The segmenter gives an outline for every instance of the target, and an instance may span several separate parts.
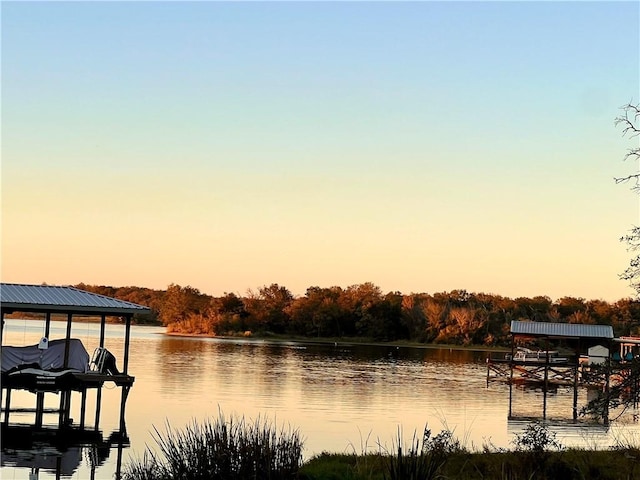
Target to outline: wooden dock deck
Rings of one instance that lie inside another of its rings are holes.
[[[577,378],[580,385],[580,366],[575,362],[558,362],[548,363],[537,361],[517,361],[506,359],[501,359],[487,358],[487,382],[496,381],[503,381],[521,383],[527,382],[536,383],[546,383],[554,385],[558,385],[573,386]]]

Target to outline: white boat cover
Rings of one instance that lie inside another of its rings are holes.
[[[65,368],[64,364],[65,350],[65,339],[59,339],[50,341],[47,349],[42,350],[38,348],[38,345],[33,345],[21,347],[7,346],[2,346],[1,353],[1,370],[3,373],[22,365],[26,367],[37,363],[44,370],[52,370]],[[89,356],[85,348],[80,340],[71,338],[69,341],[69,351],[68,360],[66,368],[82,372],[87,372],[89,365]]]

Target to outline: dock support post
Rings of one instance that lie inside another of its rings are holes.
[[[61,390],[60,395],[59,403],[58,422],[58,428],[62,428],[64,424],[64,420],[65,400],[65,392]]]
[[[118,441],[117,453],[116,466],[115,478],[116,480],[120,480],[121,478],[121,471],[123,452],[123,440],[121,437]]]
[[[100,336],[99,345],[100,347],[104,347],[105,333],[106,319],[106,315],[102,313],[101,317]]]
[[[510,368],[509,387],[509,406],[508,419],[512,418],[512,406],[513,394],[512,394],[514,370],[514,360],[515,342],[515,338],[512,333],[511,342],[511,355],[509,363]]]
[[[119,433],[126,436],[125,410],[126,406],[126,401],[129,393],[130,387],[129,385],[123,385],[122,388],[121,401],[120,410],[119,429]]]
[[[633,380],[634,378],[633,392],[634,398],[633,405],[637,410],[640,399],[640,381],[638,369],[638,363],[637,359],[634,359],[631,365],[631,373]]]
[[[70,423],[70,413],[71,395],[71,391],[67,390],[62,390],[64,391],[60,391],[60,400],[59,423],[59,428],[67,427]]]
[[[86,405],[87,391],[85,387],[81,392],[81,402],[80,423],[80,429],[84,431],[85,423]]]
[[[546,338],[545,347],[546,354],[545,355],[544,377],[543,396],[543,419],[546,419],[547,402],[548,386],[549,361],[549,345],[548,338]]]
[[[123,362],[123,373],[128,376],[128,365],[130,342],[131,321],[132,317],[131,315],[127,315],[125,319],[126,323],[125,332],[124,357]],[[121,395],[120,418],[120,427],[119,425],[120,434],[126,436],[126,431],[125,414],[126,402],[130,389],[130,385],[123,385]]]
[[[512,412],[513,390],[513,385],[514,367],[513,358],[510,362],[510,368],[509,389],[509,413],[508,415],[510,419],[512,416]]]
[[[70,342],[72,323],[72,314],[70,313],[67,317],[67,323],[65,343],[64,362],[63,364],[64,368],[68,367],[69,354],[70,346]]]
[[[124,351],[123,368],[123,372],[126,376],[128,373],[128,367],[129,355],[130,341],[131,319],[132,319],[130,315],[126,316],[125,338]]]
[[[4,421],[5,425],[9,425],[9,419],[11,399],[11,389],[7,387],[7,391],[5,401],[5,412]]]
[[[611,361],[612,360],[608,359],[606,364],[605,375],[605,401],[603,416],[603,424],[607,426],[609,425],[609,414],[610,392],[610,379],[611,365]]]
[[[50,312],[47,312],[45,318],[45,329],[44,336],[48,339],[50,334],[50,330],[51,314]]]
[[[573,421],[577,420],[578,414],[577,410],[578,390],[578,363],[577,360],[573,370]]]
[[[579,379],[580,374],[581,370],[580,357],[580,353],[582,350],[581,340],[579,337],[577,343],[577,347],[574,351],[575,363],[573,374],[574,372],[574,378],[573,405],[573,420],[576,421],[578,414],[577,408]]]
[[[44,398],[45,392],[37,392],[35,420],[35,428],[41,428],[43,423],[44,403]]]
[[[101,412],[102,385],[98,385],[96,392],[96,408],[94,422],[94,430],[97,431],[99,430],[99,424]],[[101,348],[104,347],[105,340],[106,320],[106,314],[102,314],[101,316],[99,345]]]
[[[70,392],[61,390],[60,395],[59,429],[68,425],[69,421],[70,396]],[[64,362],[63,364],[64,368],[68,367],[69,356],[70,352],[70,343],[73,314],[69,313],[67,316],[67,321],[65,343]]]
[[[0,345],[4,345],[4,329],[5,319],[4,321],[5,310],[1,308],[0,309],[0,321],[1,319],[0,328]],[[2,403],[3,395],[1,385],[0,388],[0,406]]]
[[[101,385],[97,387],[96,398],[96,408],[95,417],[94,430],[97,431],[99,430],[99,425],[101,409],[102,385],[101,387]]]

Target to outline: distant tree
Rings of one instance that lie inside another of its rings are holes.
[[[153,290],[148,288],[131,286],[121,287],[90,285],[82,283],[75,285],[75,288],[110,297],[142,305],[150,308],[151,312],[148,314],[134,314],[133,318],[133,322],[139,324],[159,324],[158,314],[162,301],[164,295],[164,291],[158,290]],[[113,319],[119,317],[109,317]]]
[[[428,342],[434,341],[439,342],[445,342],[444,334],[444,330],[446,326],[446,321],[449,314],[449,303],[447,299],[436,293],[433,298],[429,298],[422,302],[422,307],[426,321],[425,330],[425,340]]]
[[[537,296],[532,298],[522,297],[517,298],[514,300],[516,308],[514,313],[517,318],[535,321],[549,321],[549,316],[551,311],[552,303],[551,298],[544,296]]]
[[[593,320],[594,323],[599,324],[604,324],[611,325],[613,320],[613,310],[612,305],[605,301],[600,299],[595,300],[589,300],[586,304],[587,311],[589,315]]]
[[[245,308],[245,304],[242,298],[233,293],[225,293],[223,297],[217,298],[212,298],[208,310],[207,315],[210,321],[213,330],[216,335],[239,333],[245,332],[248,328],[246,324],[246,319],[249,315]]]
[[[426,316],[423,310],[424,294],[411,294],[403,297],[402,302],[402,322],[410,337],[412,339],[422,342],[426,340],[426,334],[425,330],[426,320]]]
[[[351,317],[345,329],[345,334],[356,334],[362,336],[370,336],[373,326],[376,320],[372,314],[372,308],[382,300],[382,293],[379,287],[370,282],[349,286],[343,293],[341,297],[341,303],[345,309],[351,313]],[[355,331],[351,330],[355,327]]]
[[[249,323],[254,329],[264,332],[269,331],[275,333],[285,333],[290,325],[289,308],[294,299],[293,294],[285,287],[275,283],[268,286],[264,286],[260,288],[258,294],[251,291],[245,301],[245,305],[247,310],[250,315]]]
[[[569,317],[575,316],[576,313],[582,313],[586,311],[587,307],[583,298],[578,298],[566,296],[557,300],[554,305],[560,316],[562,320],[569,322]],[[575,321],[571,323],[581,323],[583,322]]]
[[[245,307],[242,299],[233,293],[225,293],[223,297],[212,300],[212,302],[215,306],[217,313],[225,314],[240,315],[246,315]]]
[[[624,112],[615,119],[615,125],[622,128],[622,135],[631,138],[637,138],[640,134],[640,104],[635,104],[629,103],[620,108]],[[636,297],[640,299],[640,253],[630,260],[629,266],[620,276],[622,279],[627,280],[635,291]],[[634,225],[628,234],[619,239],[628,245],[628,250],[632,252],[640,252],[640,225]],[[633,183],[632,190],[640,194],[640,172],[632,174],[623,177],[615,178],[616,183]],[[640,161],[640,146],[636,146],[630,148],[625,156],[625,160],[630,160]]]
[[[182,287],[180,285],[170,284],[165,293],[164,298],[159,313],[160,320],[165,325],[184,321],[193,315],[201,315],[205,312],[210,301],[210,297],[200,293],[198,289],[190,286]]]
[[[289,312],[292,327],[297,334],[321,337],[341,336],[341,323],[346,313],[341,306],[339,301],[342,294],[342,289],[338,287],[323,288],[315,286],[308,288],[304,296],[296,299],[292,302],[289,308]]]
[[[486,318],[482,315],[479,314],[479,310],[468,307],[453,307],[449,313],[451,321],[451,329],[455,336],[455,340],[459,341],[461,340],[464,345],[472,343],[475,335],[483,327],[486,322]]]
[[[407,338],[407,329],[403,327],[401,320],[402,316],[402,295],[398,292],[390,292],[382,298],[370,305],[364,314],[363,319],[360,325],[364,330],[362,333],[366,336],[376,340],[389,341],[401,338]]]
[[[640,335],[640,300],[629,299],[622,299],[615,303],[612,308],[612,323],[615,335]]]

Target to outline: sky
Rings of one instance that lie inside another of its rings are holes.
[[[134,286],[164,289],[170,284],[189,285],[209,295],[240,294],[276,283],[301,296],[308,287],[348,286],[371,281],[385,292],[432,293],[462,289],[511,297],[570,296],[611,301],[632,296],[634,291],[619,276],[633,256],[618,239],[640,222],[640,197],[612,179],[639,171],[637,164],[622,161],[627,150],[639,144],[613,125],[623,104],[640,101],[640,2],[5,2],[1,3],[2,49],[1,272],[2,282]]]

